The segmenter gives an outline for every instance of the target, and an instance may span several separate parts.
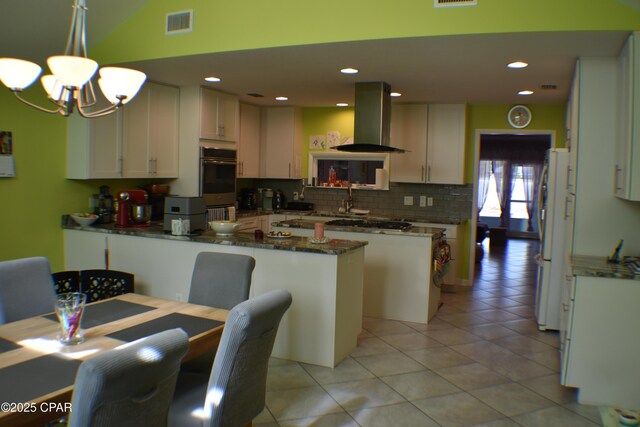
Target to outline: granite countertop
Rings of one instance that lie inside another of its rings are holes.
[[[640,280],[640,275],[633,273],[626,263],[608,263],[606,257],[575,255],[570,258],[571,271],[573,276],[583,276],[628,279]]]
[[[325,231],[331,231],[352,232],[373,234],[396,235],[420,237],[430,237],[433,239],[437,239],[442,237],[445,229],[439,228],[416,226],[414,226],[407,230],[398,230],[374,228],[351,226],[345,226],[329,225],[325,224]],[[273,224],[278,227],[282,227],[306,229],[314,229],[315,224],[319,221],[303,219],[296,219],[292,220],[287,220]]]
[[[467,221],[466,219],[446,217],[405,217],[378,215],[361,215],[349,213],[341,213],[333,211],[318,211],[282,210],[264,211],[256,210],[252,211],[244,210],[237,213],[238,218],[275,214],[287,215],[310,216],[323,216],[337,218],[349,218],[396,221],[438,224],[459,225]]]
[[[254,236],[254,232],[238,232],[231,236],[216,236],[215,232],[209,231],[187,236],[175,236],[163,230],[162,222],[153,222],[147,227],[137,227],[117,228],[114,223],[106,224],[96,224],[89,226],[81,226],[77,224],[68,216],[63,216],[61,228],[66,229],[100,233],[126,235],[160,239],[206,243],[267,249],[304,252],[331,255],[338,255],[350,252],[365,246],[369,242],[351,240],[331,239],[326,243],[318,244],[310,242],[308,237],[294,236],[287,238],[270,238],[266,236],[261,240],[257,240]]]

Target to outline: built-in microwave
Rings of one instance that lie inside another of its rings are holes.
[[[236,198],[236,182],[237,152],[234,150],[209,146],[200,146],[200,196],[203,196],[206,206],[230,206],[235,204]]]

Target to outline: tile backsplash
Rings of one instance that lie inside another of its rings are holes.
[[[389,190],[366,190],[352,189],[354,208],[363,209],[369,209],[373,215],[381,215],[414,217],[418,218],[443,217],[465,220],[470,218],[472,210],[472,204],[473,188],[472,184],[462,185],[420,184],[391,183]],[[305,187],[304,194],[304,201],[314,203],[316,210],[331,211],[337,211],[347,196],[347,191],[343,188]],[[302,193],[302,185],[300,180],[244,180],[240,185],[244,187],[250,186],[271,188],[275,190],[282,190],[285,194],[288,201],[292,201],[294,192]],[[425,196],[433,201],[432,206],[420,207],[420,196]],[[404,205],[405,197],[411,197],[414,204],[410,206]]]

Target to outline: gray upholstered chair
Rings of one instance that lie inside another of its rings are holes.
[[[248,300],[235,306],[229,313],[210,375],[181,373],[179,377],[169,415],[169,425],[182,427],[191,426],[211,426],[240,427],[247,425],[264,409],[268,362],[281,318],[289,307],[292,301],[290,293],[283,289],[266,293]]]
[[[72,411],[69,417],[69,427],[126,426],[146,426],[153,427],[166,425],[168,412],[175,386],[181,360],[188,350],[188,336],[182,329],[172,329],[149,336],[117,349],[110,350],[85,360],[80,366],[77,372],[72,400]]]
[[[32,257],[0,262],[0,324],[7,323],[54,311],[55,294],[54,285],[48,260],[43,257]]]
[[[250,290],[252,273],[255,266],[255,259],[245,255],[208,252],[202,252],[197,255],[193,271],[188,302],[196,304],[206,305],[218,308],[230,309],[239,303],[248,299]]]

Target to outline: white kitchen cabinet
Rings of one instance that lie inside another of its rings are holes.
[[[633,408],[640,407],[640,368],[637,357],[640,347],[640,342],[637,338],[637,326],[640,322],[640,312],[637,308],[637,303],[640,299],[640,287],[638,281],[612,278],[577,276],[573,283],[572,296],[568,309],[567,317],[568,321],[564,352],[565,369],[561,378],[562,384],[578,388],[578,403]]]
[[[251,216],[253,217],[248,217],[238,218],[237,222],[239,226],[237,230],[239,232],[252,232],[262,228],[262,222],[260,216]]]
[[[239,102],[236,96],[216,91],[202,86],[200,96],[200,139],[215,140],[233,142],[237,142],[239,131]]]
[[[256,178],[260,177],[260,134],[261,112],[259,107],[253,105],[241,103],[240,106],[240,130],[237,148],[237,176],[240,178]]]
[[[428,104],[409,104],[405,105],[393,105],[391,120],[391,146],[407,150],[409,152],[390,155],[390,180],[394,182],[424,183],[426,179],[427,161],[427,138],[428,116]]]
[[[398,154],[391,156],[391,163],[390,180],[394,182],[403,182],[445,184],[463,184],[464,177],[466,115],[466,106],[462,104],[423,104],[419,105],[395,105],[392,114],[391,135],[392,145],[410,151],[403,154]]]
[[[622,199],[640,201],[640,128],[634,124],[640,122],[640,81],[636,77],[637,72],[640,68],[640,42],[638,38],[638,33],[634,33],[628,39],[618,57],[618,87],[617,134],[615,140],[616,154],[614,176],[614,194]]]
[[[429,107],[427,169],[426,183],[451,184],[464,184],[464,179],[466,115],[466,104],[431,104]]]
[[[174,178],[178,176],[179,88],[147,82],[134,99],[118,111],[107,116],[88,120],[77,116],[70,117],[67,139],[67,177],[74,179],[111,178]]]
[[[290,107],[272,107],[262,109],[262,145],[261,149],[263,165],[264,178],[302,179],[302,173],[302,114],[300,108]]]

